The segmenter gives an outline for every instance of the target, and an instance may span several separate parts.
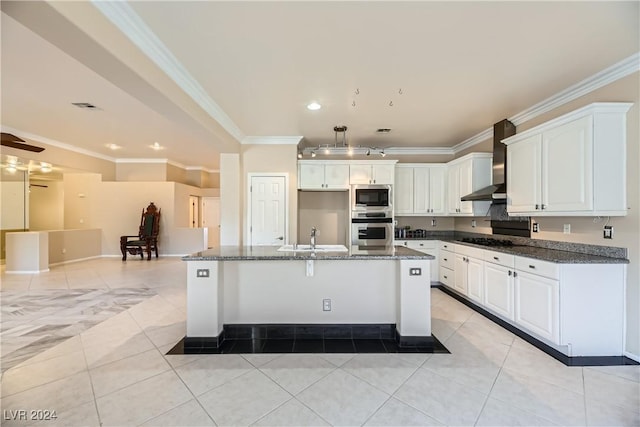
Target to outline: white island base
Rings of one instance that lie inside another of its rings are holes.
[[[298,325],[395,324],[396,338],[400,344],[415,345],[431,342],[430,283],[430,255],[424,258],[400,259],[328,259],[210,260],[199,257],[185,258],[188,264],[187,295],[187,338],[220,338],[225,325],[293,324]]]

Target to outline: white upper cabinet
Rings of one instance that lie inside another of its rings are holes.
[[[445,202],[446,168],[444,164],[396,164],[394,192],[394,211],[395,215],[446,215]]]
[[[350,164],[350,184],[393,184],[395,167],[394,166],[395,161],[379,161],[375,163],[356,163],[354,162]]]
[[[447,164],[447,213],[452,216],[486,216],[490,205],[489,201],[461,201],[460,198],[484,187],[491,185],[492,181],[492,153],[472,153],[452,161]]]
[[[298,188],[310,190],[345,190],[349,189],[349,163],[337,163],[329,161],[298,161]]]
[[[595,103],[503,140],[507,147],[507,209],[509,213],[542,216],[606,216],[623,216],[627,214],[626,197],[626,114],[632,103]]]

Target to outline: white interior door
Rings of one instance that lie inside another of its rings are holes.
[[[216,197],[204,197],[202,200],[202,226],[208,228],[208,248],[219,246],[220,238],[220,199]]]
[[[285,176],[251,176],[250,183],[250,214],[249,229],[250,237],[249,241],[251,246],[266,245],[281,245],[285,243],[286,219],[287,206],[286,199],[286,180]]]

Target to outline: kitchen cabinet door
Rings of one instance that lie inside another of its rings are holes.
[[[410,167],[396,167],[395,173],[394,196],[394,215],[413,214],[414,210],[414,169]]]
[[[413,177],[414,181],[414,213],[419,214],[428,214],[430,211],[429,195],[430,185],[430,168],[426,167],[419,168],[415,168]]]
[[[539,210],[542,203],[541,188],[542,135],[534,135],[529,138],[523,140],[515,144],[508,146],[507,155],[507,176],[508,188],[507,211],[510,213],[529,212]]]
[[[468,292],[468,281],[466,257],[462,255],[456,254],[455,256],[454,269],[455,273],[454,284],[454,289],[466,296]]]
[[[446,212],[446,168],[442,167],[431,167],[429,175],[429,206],[431,214],[444,215]]]
[[[299,189],[319,189],[324,188],[325,178],[325,168],[324,164],[319,163],[317,164],[299,164]]]
[[[483,272],[484,266],[484,261],[468,257],[466,258],[467,276],[467,295],[473,300],[482,306],[483,301],[484,285],[484,276]]]
[[[447,204],[448,209],[447,210],[449,214],[457,214],[459,211],[460,196],[459,189],[459,169],[458,165],[452,165],[447,168],[447,181],[448,185],[447,187],[448,191]]]
[[[483,305],[488,309],[498,314],[511,321],[514,321],[514,294],[513,271],[512,269],[496,264],[485,262],[484,269],[484,288]]]
[[[514,281],[515,295],[515,320],[516,324],[554,343],[559,344],[559,281],[517,270]]]
[[[390,185],[394,183],[394,176],[395,168],[393,164],[374,164],[370,167],[372,168],[371,174],[372,178],[372,184],[388,184]]]
[[[370,164],[350,164],[350,184],[370,184],[372,179],[371,174],[372,172]]]
[[[459,198],[464,196],[473,192],[473,185],[472,181],[473,175],[473,164],[470,160],[460,164],[458,172],[458,193],[459,213],[468,214],[473,214],[473,202],[469,201],[460,201]]]
[[[341,164],[337,165],[331,164],[326,164],[325,167],[325,188],[334,189],[349,189],[349,164]]]
[[[593,153],[592,116],[587,116],[547,132],[543,133],[542,148],[542,209],[551,212],[589,211],[593,209]]]

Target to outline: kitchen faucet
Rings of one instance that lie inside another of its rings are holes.
[[[315,250],[316,248],[316,236],[317,230],[315,226],[311,228],[310,242],[310,246],[311,250]]]

